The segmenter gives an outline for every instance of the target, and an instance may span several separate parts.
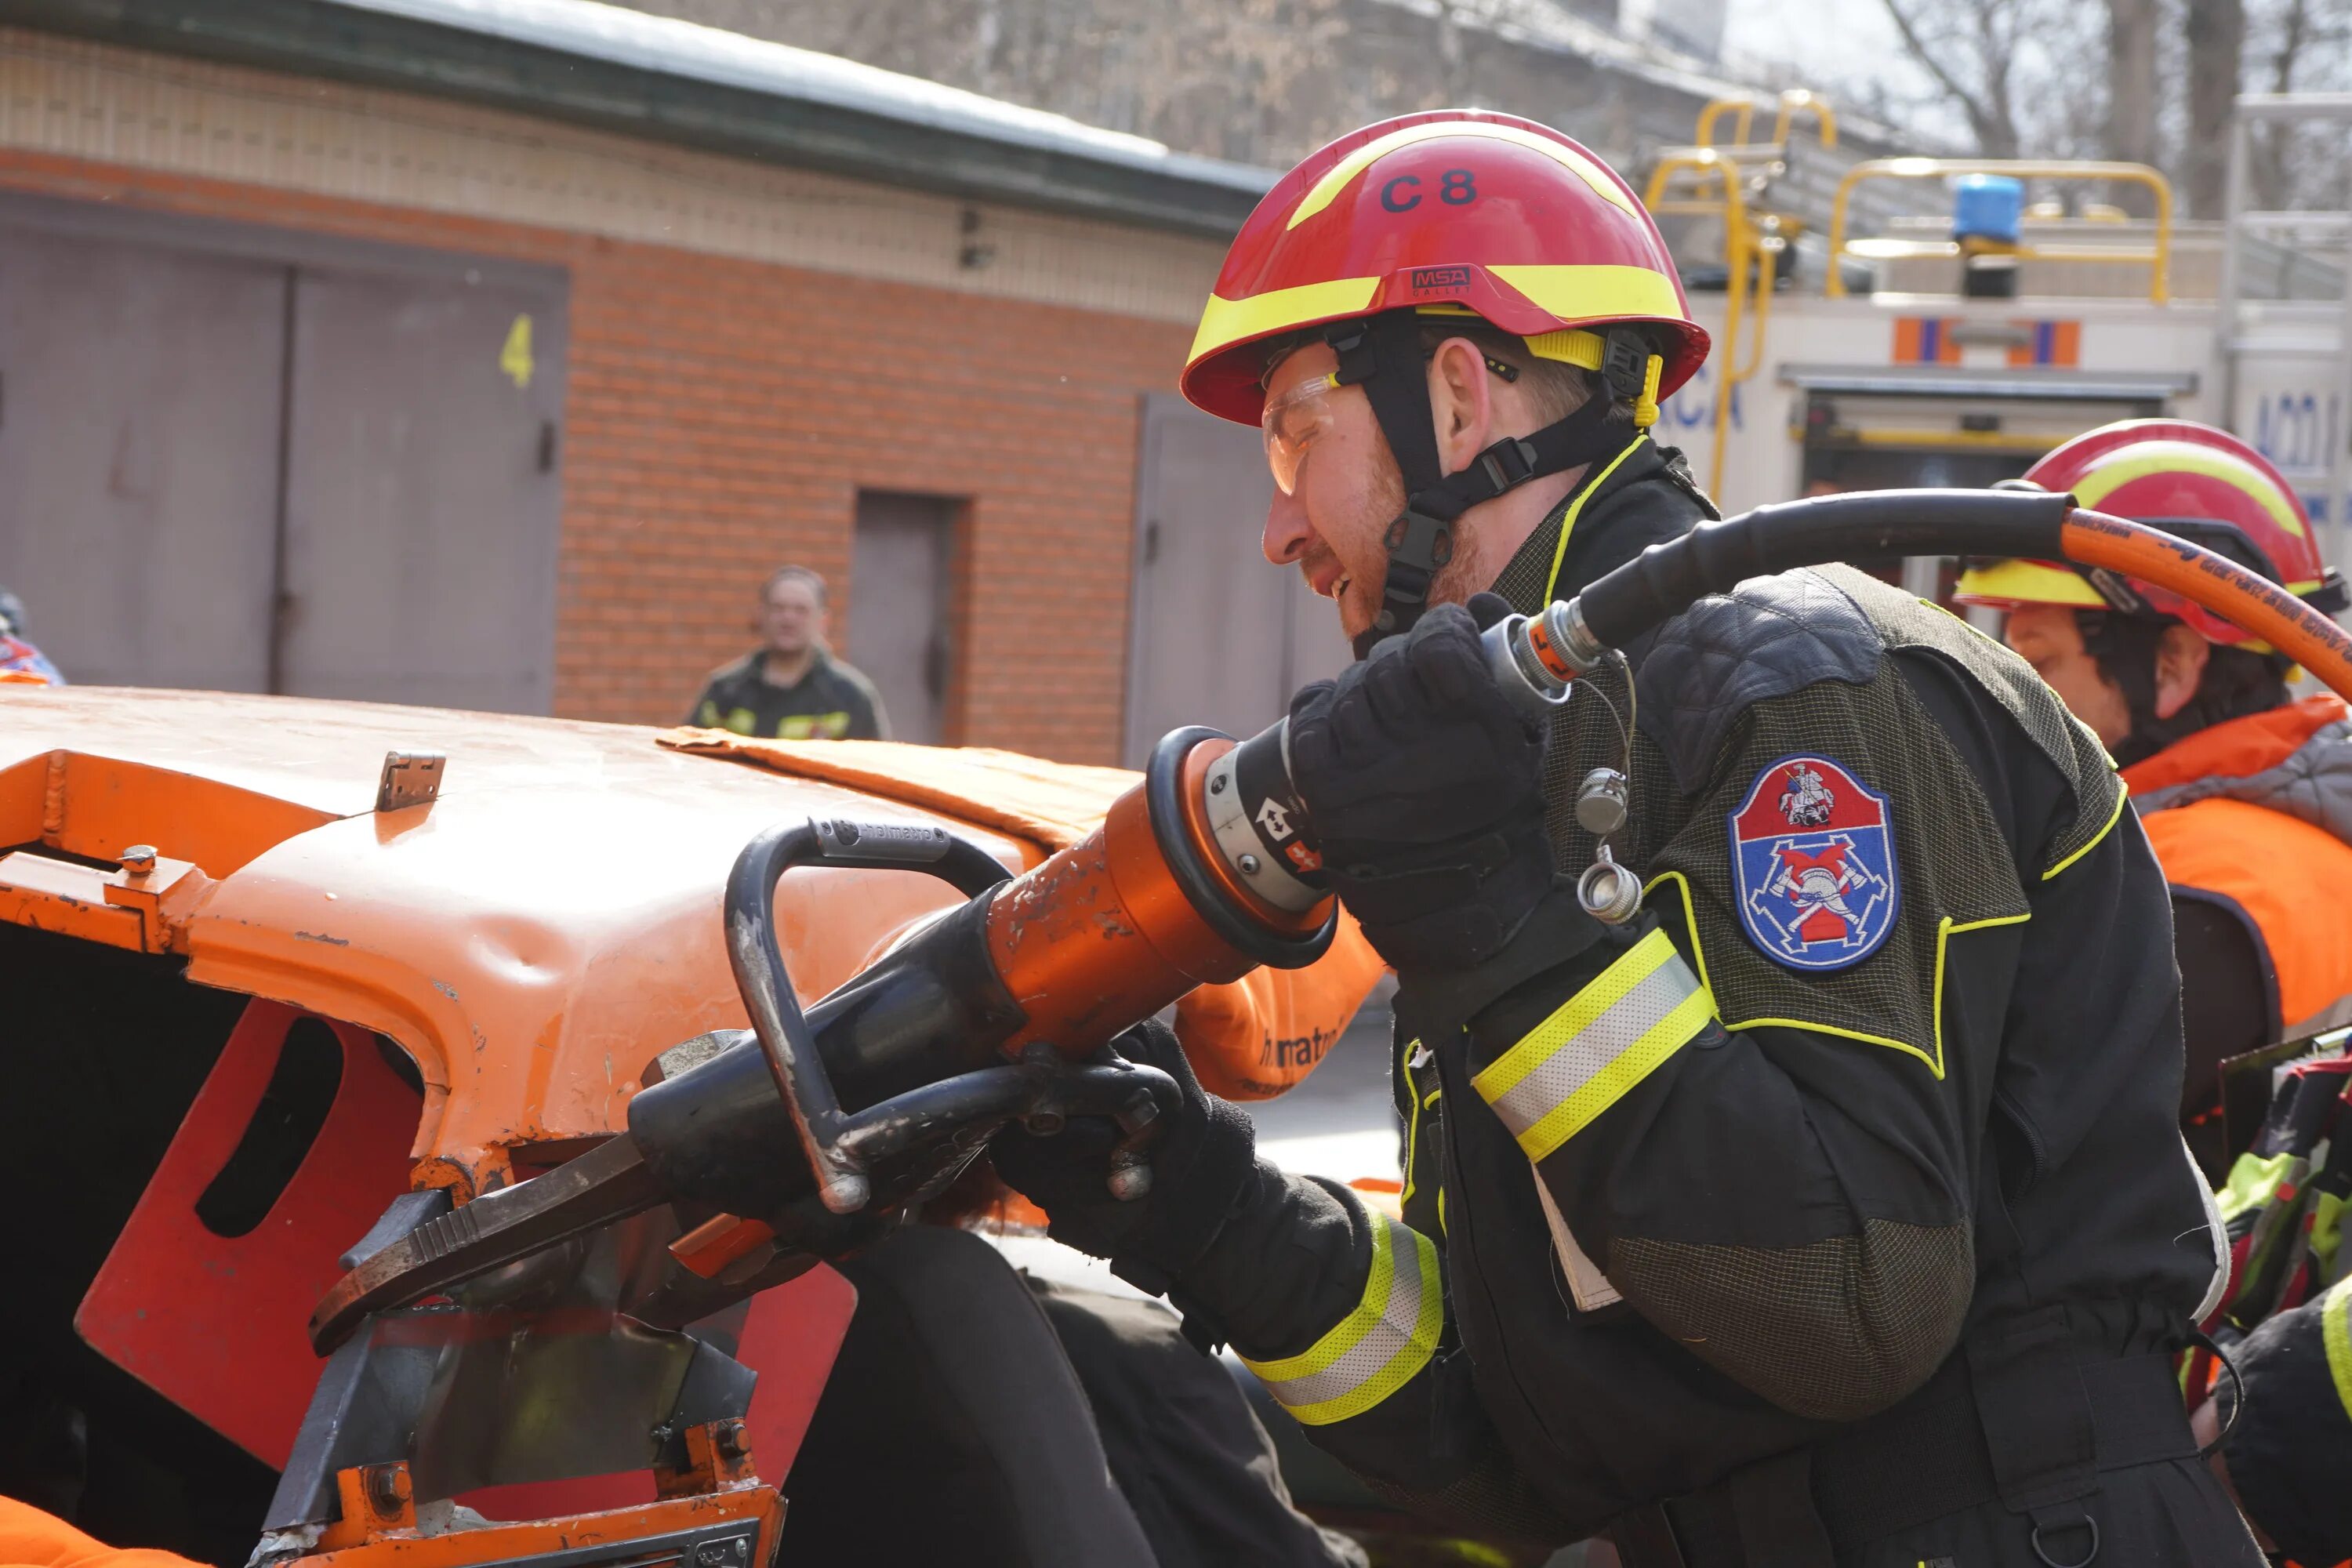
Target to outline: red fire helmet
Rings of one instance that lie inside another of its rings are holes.
[[[2342,580],[2323,563],[2309,518],[2295,490],[2266,458],[2240,438],[2210,426],[2181,420],[2145,419],[2113,423],[2070,439],[2034,463],[2023,480],[2052,491],[2069,491],[2085,508],[2155,526],[2252,567],[2322,609],[2342,608]],[[2136,578],[2106,579],[2061,563],[2012,559],[1972,564],[1956,585],[1959,602],[2005,608],[2049,605],[2172,616],[2222,646],[2266,647],[2234,625],[2175,594]]]
[[[1705,361],[1709,339],[1691,320],[1677,272],[1654,222],[1630,186],[1597,157],[1560,132],[1513,115],[1452,109],[1402,116],[1363,128],[1315,152],[1278,182],[1256,207],[1230,248],[1180,380],[1185,396],[1210,414],[1252,426],[1261,419],[1264,343],[1298,330],[1409,307],[1437,315],[1471,313],[1528,342],[1531,353],[1600,372],[1605,347],[1597,328],[1638,323],[1663,341],[1643,405],[1673,393]]]

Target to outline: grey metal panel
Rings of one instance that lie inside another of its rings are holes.
[[[1158,143],[829,57],[664,19],[555,0],[0,0],[0,21],[166,52],[423,92],[903,186],[1000,200],[1223,238],[1234,231],[1275,177],[1271,171],[1176,153]]]
[[[251,690],[265,689],[288,273],[280,267],[78,237],[0,231],[0,580],[26,599],[32,637],[75,681]]]
[[[306,230],[100,203],[0,191],[0,232],[24,230],[48,235],[145,245],[179,251],[320,269],[343,269],[469,283],[488,282],[531,290],[562,292],[568,288],[568,272],[562,267]]]
[[[296,694],[541,713],[551,706],[560,489],[558,478],[566,325],[563,296],[485,277],[473,283],[305,269],[298,282],[286,500],[285,615],[278,635],[281,689]],[[506,348],[518,321],[529,318],[531,367],[521,385]]]
[[[1124,752],[1128,764],[1139,767],[1160,735],[1183,724],[1206,724],[1243,737],[1282,716],[1295,688],[1343,668],[1349,656],[1333,606],[1309,593],[1295,568],[1275,568],[1264,558],[1260,540],[1273,489],[1258,434],[1203,414],[1172,395],[1149,395],[1143,400]]]
[[[951,544],[960,501],[940,497],[866,491],[857,497],[847,659],[872,680],[882,696],[893,739],[935,745],[944,736],[945,682],[951,650],[947,647]]]

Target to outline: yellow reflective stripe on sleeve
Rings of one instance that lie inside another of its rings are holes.
[[[1433,1358],[1443,1324],[1443,1296],[1435,1247],[1426,1237],[1398,1221],[1372,1212],[1372,1260],[1362,1300],[1307,1351],[1276,1362],[1244,1362],[1295,1419],[1307,1426],[1331,1424],[1364,1414],[1400,1388]]]
[[[1496,1060],[1474,1077],[1471,1083],[1496,1112],[1531,1162],[1546,1158],[1704,1029],[1714,1014],[1713,1000],[1661,929],[1653,931]]]
[[[2348,1417],[2352,1417],[2352,1276],[2336,1283],[2324,1299],[2321,1310],[2323,1339],[2334,1386]]]

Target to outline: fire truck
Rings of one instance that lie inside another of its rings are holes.
[[[1727,513],[1789,496],[1915,485],[1984,485],[2018,473],[2065,437],[2108,420],[2174,415],[2220,424],[2251,440],[2299,486],[2334,562],[2343,563],[2347,472],[2350,214],[2257,210],[2249,173],[2256,129],[2352,119],[2352,99],[2313,95],[2248,95],[2239,100],[2222,220],[2184,220],[2168,178],[2149,165],[2099,162],[1841,156],[1835,111],[1814,93],[1790,90],[1771,104],[1720,100],[1701,111],[1692,146],[1665,150],[1651,164],[1646,196],[1681,261],[1696,318],[1716,338],[1710,363],[1666,404],[1658,434],[1681,447]],[[1906,571],[1917,591],[1933,592],[1937,563],[1920,561]],[[2007,216],[1985,208],[2006,195]]]

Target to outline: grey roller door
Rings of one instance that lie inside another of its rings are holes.
[[[498,279],[418,278],[304,269],[298,285],[287,499],[286,609],[280,653],[281,689],[298,694],[541,713],[551,706],[560,491],[556,452],[564,361],[562,296]]]
[[[26,600],[30,634],[72,681],[252,690],[266,689],[288,269],[263,261],[184,253],[131,243],[0,227],[0,581]]]
[[[1275,568],[1265,560],[1259,540],[1273,490],[1259,433],[1204,415],[1174,395],[1149,395],[1143,401],[1125,749],[1128,764],[1139,767],[1160,735],[1183,724],[1205,724],[1244,737],[1280,717],[1297,686],[1338,672],[1349,658],[1333,606],[1308,592],[1295,568]]]

